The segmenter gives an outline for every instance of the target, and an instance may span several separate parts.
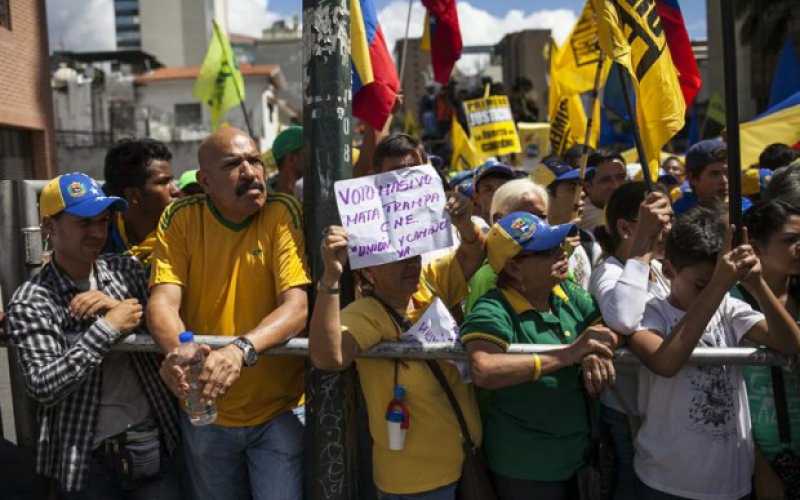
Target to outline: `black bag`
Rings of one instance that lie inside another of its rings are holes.
[[[800,499],[800,458],[790,448],[791,439],[790,424],[788,413],[788,406],[785,394],[785,384],[781,367],[773,366],[771,370],[772,387],[775,404],[776,416],[780,440],[785,449],[772,460],[771,464],[776,473],[782,480],[784,484],[785,495],[787,499]]]
[[[496,496],[487,464],[481,449],[477,447],[472,439],[466,422],[459,404],[441,368],[435,360],[426,360],[426,362],[445,393],[459,424],[463,436],[464,461],[462,465],[462,474],[457,487],[456,496],[457,500],[496,500]],[[410,329],[412,325],[409,320],[401,315],[373,293],[371,297],[381,304],[399,328],[406,330]],[[395,371],[397,368],[397,363],[395,363]]]
[[[105,459],[106,466],[114,473],[123,489],[134,489],[143,482],[158,477],[160,473],[162,464],[162,452],[159,429],[153,422],[143,425],[137,426],[127,431],[107,439],[103,443],[103,455]]]
[[[600,431],[599,417],[590,396],[584,392],[587,417],[590,429],[590,442],[585,455],[585,465],[577,472],[576,477],[580,500],[610,500],[613,495],[613,486],[615,474],[614,465],[614,450],[610,438]]]

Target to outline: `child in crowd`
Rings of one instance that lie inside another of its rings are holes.
[[[639,392],[639,409],[643,416],[643,424],[636,437],[634,465],[638,480],[638,498],[645,500],[685,498],[705,500],[734,500],[750,496],[754,456],[746,390],[740,367],[727,365],[686,366],[695,347],[734,347],[745,338],[783,353],[796,353],[800,348],[800,329],[763,279],[760,261],[747,241],[747,231],[743,232],[743,245],[732,248],[733,228],[726,229],[721,213],[698,207],[677,220],[667,240],[665,273],[672,283],[668,298],[654,298],[647,305],[642,322],[630,339],[630,344],[645,366],[640,369]],[[731,297],[727,292],[740,281],[751,291],[763,312],[754,311],[747,303]]]

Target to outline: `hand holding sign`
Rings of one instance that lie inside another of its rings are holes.
[[[325,231],[323,240],[321,243],[321,250],[324,266],[323,283],[329,286],[338,281],[342,274],[347,260],[347,253],[348,237],[346,231],[340,226],[329,226]]]
[[[343,226],[348,236],[348,250],[351,268],[356,269],[392,262],[412,257],[429,251],[452,246],[452,236],[450,220],[445,211],[446,200],[441,180],[432,165],[422,165],[371,176],[339,181],[334,184],[338,209]],[[461,220],[468,213],[463,201],[454,201],[453,206],[458,212],[457,217]]]

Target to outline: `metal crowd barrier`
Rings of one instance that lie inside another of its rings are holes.
[[[703,347],[696,348],[690,358],[690,363],[700,365],[728,364],[733,365],[766,365],[795,366],[795,356],[786,356],[765,348],[746,347],[726,348],[715,348]],[[454,342],[422,344],[403,342],[383,342],[358,356],[367,358],[434,359],[467,360],[467,354],[462,345]],[[159,352],[159,348],[149,335],[131,335],[114,346],[114,350],[146,352]],[[281,345],[266,351],[264,355],[280,355],[309,356],[308,338],[295,338]],[[527,354],[551,352],[566,347],[557,345],[519,344],[510,344],[508,354]],[[199,335],[194,338],[199,343],[207,344],[213,348],[223,347],[232,341],[233,337],[221,336]],[[630,365],[639,365],[641,360],[628,348],[620,348],[615,353],[615,363]]]

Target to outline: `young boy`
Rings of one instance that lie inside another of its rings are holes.
[[[744,233],[744,244],[731,249],[732,229],[726,229],[720,213],[704,208],[696,208],[677,221],[667,240],[665,273],[671,280],[671,293],[666,299],[653,299],[648,303],[641,324],[630,340],[631,347],[646,367],[640,368],[639,409],[645,420],[636,438],[635,470],[639,480],[638,498],[646,500],[684,498],[708,500],[735,500],[750,495],[754,456],[747,397],[740,367],[712,364],[700,366],[687,364],[694,347],[731,347],[739,345],[743,338],[787,354],[800,351],[800,329],[782,306],[762,277],[760,264]],[[764,314],[757,312],[744,302],[729,296],[728,292],[739,281],[757,300]]]

